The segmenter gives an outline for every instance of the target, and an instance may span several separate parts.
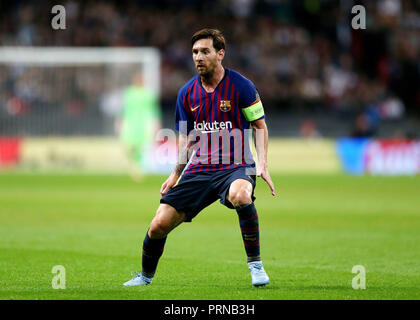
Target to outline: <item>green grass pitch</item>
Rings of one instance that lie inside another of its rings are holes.
[[[160,185],[165,177],[149,177],[139,184],[125,176],[87,175],[69,175],[2,173],[0,179],[0,299],[224,299],[420,299],[420,177],[355,177],[340,175],[275,175],[273,179],[276,185],[277,197],[272,197],[266,184],[259,180],[256,191],[256,205],[259,212],[263,263],[271,281],[267,287],[252,288],[236,214],[217,202],[204,210],[190,224],[183,224],[170,234],[152,286],[126,288],[121,284],[130,279],[132,270],[140,271],[140,249],[145,233],[158,205]],[[66,268],[66,290],[52,289],[52,267],[61,264]],[[366,270],[366,290],[352,289],[352,268],[356,265],[363,265]]]

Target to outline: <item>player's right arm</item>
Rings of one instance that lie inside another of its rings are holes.
[[[160,192],[161,196],[167,193],[169,189],[173,187],[176,183],[181,175],[188,161],[188,154],[187,135],[180,132],[179,136],[178,149],[178,160],[176,165],[174,169],[166,181],[162,184]]]
[[[185,97],[186,93],[185,86],[179,90],[176,104],[175,121],[175,129],[179,131],[178,150],[178,160],[176,165],[174,169],[166,181],[162,184],[160,192],[161,196],[162,196],[168,192],[168,190],[174,186],[180,177],[184,169],[188,162],[189,150],[191,146],[188,142],[188,134],[192,129],[192,120],[188,111],[187,113],[186,99]]]

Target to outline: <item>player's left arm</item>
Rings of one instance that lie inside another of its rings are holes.
[[[265,118],[260,118],[260,119],[252,121],[251,125],[253,129],[254,142],[256,149],[258,160],[256,175],[266,181],[270,188],[272,195],[275,196],[275,187],[268,170],[267,156],[268,148],[268,130],[266,125]]]
[[[268,132],[265,120],[265,115],[262,102],[258,92],[254,84],[250,81],[245,81],[241,87],[239,103],[243,114],[246,119],[251,125],[253,129],[255,145],[258,159],[256,175],[266,181],[270,188],[272,195],[275,195],[274,185],[270,176],[268,169],[267,157],[268,145]]]

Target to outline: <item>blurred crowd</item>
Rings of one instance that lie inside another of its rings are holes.
[[[162,52],[162,88],[161,103],[164,108],[172,109],[179,88],[195,73],[191,58],[190,37],[196,31],[204,27],[214,27],[223,31],[227,40],[227,52],[224,65],[241,72],[256,84],[268,112],[304,112],[332,113],[345,117],[354,117],[361,124],[360,116],[367,119],[369,132],[381,119],[396,119],[409,115],[420,116],[420,2],[413,0],[370,0],[362,1],[340,0],[215,0],[209,1],[177,0],[155,1],[150,0],[126,1],[85,1],[67,0],[62,3],[66,9],[66,30],[51,30],[51,9],[58,1],[29,1],[0,2],[0,45],[5,46],[157,46]],[[352,15],[351,8],[359,3],[366,8],[366,30],[353,30],[351,26]]]

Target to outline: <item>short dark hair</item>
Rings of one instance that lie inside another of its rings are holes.
[[[222,49],[225,50],[226,44],[225,38],[224,37],[221,31],[217,29],[206,28],[198,31],[192,36],[191,42],[191,46],[193,46],[195,42],[201,39],[205,39],[210,38],[213,40],[213,47],[218,51]]]

